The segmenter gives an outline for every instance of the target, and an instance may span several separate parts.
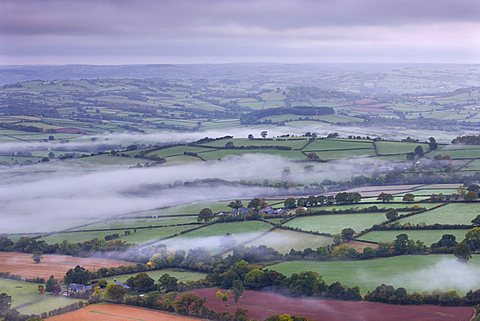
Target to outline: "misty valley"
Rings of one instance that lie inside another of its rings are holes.
[[[401,320],[474,320],[480,301],[480,69],[478,64],[254,64],[184,65],[140,65],[0,66],[0,320],[67,320],[219,320],[232,321],[255,320],[328,320]]]

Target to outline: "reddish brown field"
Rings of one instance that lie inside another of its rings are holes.
[[[71,312],[46,319],[49,321],[125,321],[129,320],[140,321],[199,321],[200,319],[189,317],[153,310],[123,305],[107,304],[93,304],[79,310]]]
[[[31,254],[7,252],[0,252],[0,272],[9,272],[13,274],[22,276],[24,278],[32,278],[37,277],[48,278],[51,274],[58,278],[62,279],[67,271],[77,265],[80,265],[91,271],[94,271],[102,267],[113,267],[129,265],[133,263],[125,261],[97,258],[84,258],[61,255],[43,255],[40,263],[36,264],[33,262]]]
[[[413,306],[392,305],[369,302],[353,302],[330,300],[320,300],[300,298],[292,298],[272,293],[246,290],[237,305],[230,298],[228,306],[215,297],[216,289],[198,289],[191,292],[207,299],[207,305],[211,310],[233,312],[238,308],[247,309],[250,318],[261,320],[273,315],[285,313],[306,317],[311,320],[324,321],[435,321],[468,321],[473,317],[474,311],[472,307],[444,307],[427,305]]]
[[[358,252],[363,253],[364,249],[368,247],[373,248],[378,248],[378,244],[374,244],[361,241],[351,241],[344,243],[347,246],[353,248],[358,251]]]

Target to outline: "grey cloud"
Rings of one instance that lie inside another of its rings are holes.
[[[34,0],[7,0],[0,3],[0,12],[4,12],[0,21],[0,32],[10,34],[109,34],[144,33],[165,34],[192,33],[198,27],[233,25],[264,28],[271,30],[280,30],[311,27],[349,25],[392,25],[414,23],[471,22],[480,21],[480,2],[473,0],[431,0],[427,1],[405,0],[400,1],[366,0],[355,1],[347,0],[288,0],[229,1],[217,0],[195,0],[155,1],[151,0],[129,1],[75,1],[53,0],[42,1]]]

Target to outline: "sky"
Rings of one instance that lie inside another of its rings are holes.
[[[118,64],[262,62],[295,63],[318,62],[423,62],[480,63],[480,0],[474,0],[134,0],[0,0],[0,64]]]

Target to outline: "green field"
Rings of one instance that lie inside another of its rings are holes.
[[[309,144],[304,150],[306,152],[311,151],[334,150],[362,149],[369,149],[373,150],[373,142],[366,140],[358,140],[336,139],[317,139]]]
[[[325,215],[321,215],[298,217],[285,223],[284,225],[289,227],[298,228],[303,230],[334,234],[338,234],[345,228],[353,228],[357,233],[372,226],[383,222],[387,220],[384,213],[362,213],[360,214],[347,214]]]
[[[402,154],[406,154],[414,151],[417,146],[422,146],[425,152],[429,152],[428,144],[418,143],[396,142],[383,141],[374,142],[379,155]]]
[[[399,220],[399,223],[404,223],[419,224],[424,223],[428,225],[437,224],[471,224],[471,220],[480,214],[480,209],[478,203],[467,204],[469,203],[451,203],[436,209],[419,214]]]
[[[406,230],[402,231],[373,231],[366,234],[360,237],[359,240],[363,240],[377,242],[391,242],[395,239],[397,235],[402,234],[407,234],[411,240],[418,240],[424,242],[428,246],[439,241],[444,234],[452,234],[456,236],[457,242],[461,242],[464,238],[468,230]]]
[[[328,284],[337,281],[349,286],[359,286],[363,294],[383,283],[398,287],[402,286],[411,291],[429,291],[439,288],[443,290],[456,289],[465,293],[468,289],[476,289],[480,287],[480,279],[476,278],[466,281],[456,283],[455,279],[460,276],[448,272],[447,267],[453,266],[459,269],[466,269],[470,273],[480,273],[480,255],[475,255],[465,268],[456,262],[453,256],[443,255],[426,255],[422,256],[403,256],[357,261],[326,261],[322,262],[308,261],[298,261],[284,262],[266,267],[269,269],[277,271],[288,276],[303,271],[312,271],[320,273]],[[450,274],[444,278],[442,283],[443,276]],[[431,268],[432,272],[427,271]]]
[[[317,249],[316,248],[325,246],[332,243],[332,238],[321,236],[287,230],[281,229],[275,229],[260,237],[246,243],[245,246],[254,246],[265,245],[273,248],[279,252],[284,254],[289,253],[292,248],[296,250],[303,250],[307,248]]]
[[[259,221],[241,221],[243,222],[218,223],[201,228],[184,234],[176,238],[196,238],[216,236],[222,236],[227,233],[231,233],[233,235],[237,234],[250,233],[261,233],[266,231],[270,229],[272,225]]]
[[[216,160],[224,158],[228,156],[239,156],[249,154],[261,154],[281,156],[290,159],[299,160],[303,160],[307,159],[304,154],[297,150],[288,150],[266,149],[222,149],[220,150],[216,150],[204,152],[200,153],[199,156],[206,160]]]
[[[93,232],[80,232],[58,233],[42,238],[44,240],[48,243],[59,243],[66,240],[72,243],[83,242],[96,238],[103,239],[107,235],[118,233],[120,236],[119,240],[125,241],[130,244],[139,244],[158,239],[164,238],[178,233],[185,230],[195,227],[197,225],[187,225],[185,226],[173,226],[158,228],[152,228],[138,229],[135,233],[132,228],[126,228],[123,230],[117,230]],[[130,231],[131,235],[124,235],[124,231]]]
[[[222,148],[229,142],[233,142],[235,147],[246,146],[283,146],[290,147],[293,149],[300,149],[306,145],[309,139],[305,138],[301,138],[291,139],[286,138],[284,139],[280,138],[272,139],[257,139],[251,140],[247,138],[237,138],[233,139],[223,139],[201,144],[199,145],[213,147]]]
[[[202,279],[206,276],[206,274],[187,270],[181,269],[175,269],[166,269],[150,271],[145,272],[153,279],[157,282],[160,277],[164,274],[168,274],[174,277],[179,281],[183,282],[190,281],[194,281]],[[115,280],[119,282],[125,282],[128,278],[136,276],[139,273],[128,274],[118,275],[114,277],[107,278],[106,281],[112,282]]]
[[[17,308],[22,314],[37,314],[50,311],[82,300],[74,299],[62,296],[54,296],[47,294],[39,294],[37,288],[38,284],[34,283],[4,279],[0,279],[0,292],[5,292],[13,298],[12,308]]]
[[[318,210],[356,210],[370,207],[375,206],[380,209],[397,208],[401,208],[412,207],[416,205],[422,208],[428,209],[433,207],[438,206],[438,204],[430,203],[409,203],[405,202],[399,203],[387,203],[376,201],[376,197],[370,199],[366,199],[370,202],[375,201],[375,204],[366,204],[358,203],[360,204],[338,205],[326,205],[313,207],[309,207],[309,210],[313,211]],[[401,202],[401,199],[397,197],[396,199]]]

